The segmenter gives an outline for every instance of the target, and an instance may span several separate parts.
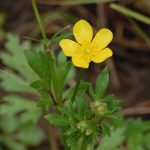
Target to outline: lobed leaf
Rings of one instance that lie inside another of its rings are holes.
[[[45,119],[49,121],[48,122],[52,125],[59,126],[69,126],[70,124],[69,120],[67,120],[69,119],[61,115],[55,114],[49,114],[45,116]]]

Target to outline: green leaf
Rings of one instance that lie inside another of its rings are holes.
[[[26,150],[26,148],[25,144],[17,141],[11,137],[5,136],[1,138],[3,138],[3,141],[2,142],[6,145],[8,145],[6,147],[10,150]]]
[[[61,66],[67,61],[67,58],[64,54],[62,50],[58,55],[57,60],[58,65],[62,65]]]
[[[66,77],[66,83],[69,81],[74,79],[75,75],[75,69],[71,62],[69,63],[71,63],[71,67]]]
[[[147,136],[150,130],[150,122],[148,121],[143,121],[140,119],[136,119],[136,120],[131,119],[127,121],[126,120],[125,127],[126,125],[126,130],[125,135],[127,139],[127,147],[129,150],[144,149],[142,150],[146,149],[144,148],[148,146],[146,142],[145,143],[145,138],[147,138]]]
[[[134,11],[131,9],[124,7],[120,5],[116,4],[115,5],[114,3],[110,5],[110,7],[118,12],[130,17],[142,22],[150,26],[150,17],[144,15],[138,12]]]
[[[19,121],[18,117],[14,116],[11,116],[3,115],[3,117],[1,117],[0,128],[3,132],[8,133],[8,134],[16,131],[17,130],[18,130],[20,123],[20,119]]]
[[[9,71],[4,71],[0,70],[0,79],[2,80],[0,84],[0,87],[6,91],[9,92],[22,92],[27,93],[25,92],[31,93],[35,93],[35,90],[28,85],[27,81],[25,81],[19,76],[13,72],[8,70]]]
[[[24,49],[29,49],[31,48],[31,44],[27,41],[26,41],[21,44],[19,42],[19,37],[15,35],[9,34],[7,36],[7,41],[5,46],[6,48],[7,49],[0,53],[0,58],[4,64],[10,68],[14,69],[19,75],[23,76],[23,78],[30,82],[36,79],[37,79],[37,77],[35,73],[33,71],[28,64],[24,55]],[[39,45],[38,46],[39,48]],[[34,47],[33,48],[34,50]]]
[[[124,128],[119,128],[115,130],[113,129],[111,129],[111,136],[107,136],[107,135],[103,137],[101,142],[97,149],[95,150],[119,150],[118,146],[119,148],[119,144],[120,146],[123,142],[124,138],[123,134],[124,132]]]
[[[62,33],[67,29],[70,28],[70,25],[68,25],[62,28],[53,35],[51,39],[55,38],[56,37]]]
[[[55,44],[53,43],[57,43],[62,39],[67,38],[73,35],[73,33],[71,32],[67,32],[63,33],[64,31],[70,27],[70,25],[67,26],[63,27],[65,28],[62,28],[53,35],[50,41],[50,43]]]
[[[77,131],[77,128],[68,128],[63,134],[68,136]]]
[[[34,81],[33,84],[32,82],[30,86],[33,88],[40,90],[41,89],[44,87],[44,84],[42,80],[36,80],[38,81]]]
[[[79,96],[79,98],[78,96],[75,102],[76,104],[77,113],[80,117],[81,118],[86,119],[84,118],[88,118],[90,108],[89,110],[89,108],[88,104],[86,100],[83,96]]]
[[[94,89],[92,83],[89,83],[89,85],[88,92],[92,99],[94,99],[95,93],[94,94]]]
[[[150,137],[150,133],[148,132],[144,137],[143,141],[143,145],[148,149],[150,149],[150,142],[149,141]]]
[[[39,144],[39,140],[40,141],[44,138],[44,134],[43,130],[42,130],[36,126],[32,125],[32,127],[30,124],[26,124],[22,126],[20,131],[17,136],[17,139],[21,141],[23,141],[21,142],[27,145],[34,145]],[[35,133],[37,134],[32,134]]]
[[[57,65],[55,67],[55,76],[52,77],[55,79],[53,85],[56,92],[57,90],[56,95],[59,100],[61,100],[62,99],[63,93],[64,88],[67,82],[71,76],[70,75],[71,71],[72,73],[72,66],[71,62],[66,61],[66,59],[63,53],[60,53],[57,58]]]
[[[104,3],[116,1],[118,0],[78,0],[74,1],[70,0],[65,0],[64,3],[61,4],[66,5],[76,5],[89,4],[100,3]]]
[[[26,50],[25,53],[26,58],[29,64],[36,73],[37,73],[40,78],[42,82],[40,84],[45,87],[41,87],[44,88],[48,88],[50,91],[52,88],[52,84],[50,83],[53,83],[55,94],[58,93],[59,95],[59,89],[58,85],[57,80],[58,79],[54,69],[54,65],[53,67],[54,61],[53,63],[52,57],[50,53],[51,52],[37,52],[29,50]],[[39,85],[39,82],[38,83]]]
[[[9,116],[17,115],[17,114],[21,113],[18,117],[23,122],[27,121],[26,122],[30,121],[35,122],[38,120],[41,115],[41,111],[40,109],[36,107],[36,103],[30,100],[19,96],[13,95],[8,95],[10,96],[5,96],[4,99],[7,103],[6,103],[1,106],[0,107],[0,114],[6,115]],[[20,112],[24,112],[22,113]]]
[[[118,99],[113,95],[115,94],[110,94],[112,95],[109,95],[105,97],[102,98],[101,101],[102,102],[106,103],[108,108],[108,112],[106,112],[106,115],[108,113],[109,115],[115,112],[120,109],[120,108],[122,104],[122,100]]]
[[[66,62],[64,65],[59,67],[57,71],[59,72],[57,72],[59,77],[60,82],[60,86],[62,86],[63,87],[66,82],[68,76],[71,69],[72,65],[70,62]]]
[[[41,95],[39,99],[38,98],[37,106],[42,108],[46,110],[49,110],[53,105],[51,98],[48,93],[49,92],[44,91],[40,91],[40,95]]]
[[[65,141],[66,143],[64,144],[68,144],[66,145],[72,149],[70,150],[74,150],[76,149],[74,148],[79,149],[79,139],[81,135],[80,136],[79,132],[76,131],[72,133],[71,132],[70,136],[65,136],[64,139],[65,137]]]
[[[45,117],[46,121],[47,119],[48,121],[51,125],[62,126],[69,126],[70,124],[69,120],[67,120],[69,119],[61,115],[55,114],[48,114],[50,115],[46,115]]]
[[[40,142],[42,139],[38,133],[42,131],[38,128],[37,121],[41,116],[41,109],[36,107],[36,102],[33,101],[29,98],[23,98],[24,95],[30,97],[31,95],[35,97],[37,97],[35,90],[29,86],[32,81],[38,80],[38,76],[36,74],[28,64],[26,59],[24,55],[24,49],[36,49],[37,51],[42,48],[42,46],[38,44],[33,47],[28,41],[22,42],[22,44],[20,44],[19,37],[17,36],[11,35],[9,34],[7,38],[8,38],[6,44],[6,50],[1,53],[0,57],[3,63],[8,68],[4,69],[7,71],[1,71],[0,74],[0,78],[1,82],[0,85],[3,90],[7,92],[7,96],[1,97],[4,101],[0,107],[0,112],[1,116],[0,121],[0,132],[1,130],[0,139],[0,143],[6,147],[7,149],[16,150],[25,150],[28,144],[32,144],[31,145],[35,144],[34,140],[30,140],[30,143],[23,143],[23,139],[18,139],[18,133],[22,133],[20,132],[25,129],[22,127],[27,124],[32,128],[36,127],[36,131],[34,135],[38,134],[36,138],[37,140],[35,141]],[[27,129],[25,134],[23,135],[26,136],[29,140],[29,134],[26,134],[28,129]],[[28,132],[32,133],[31,130]],[[13,93],[13,95],[9,94]]]
[[[26,60],[27,58],[28,63],[30,66],[39,76],[40,78],[42,75],[42,69],[40,64],[41,60],[38,54],[39,53],[34,51],[28,50],[23,51],[25,52]]]
[[[67,57],[64,54],[62,50],[57,57],[57,63],[56,68],[58,84],[61,94],[61,97],[65,97],[63,96],[66,95],[66,92],[64,92],[64,88],[68,82],[70,80],[74,78],[75,74],[75,72],[74,67],[73,67],[71,62],[69,61],[67,61]],[[70,91],[70,88],[69,89]]]
[[[52,39],[51,40],[52,45],[53,44],[58,43],[63,39],[71,37],[73,34],[72,32],[67,32],[65,33],[60,35]]]
[[[79,88],[78,95],[80,95],[87,91],[88,91],[89,95],[93,98],[91,99],[94,99],[94,90],[92,84],[88,82],[83,82],[83,80],[80,84]]]
[[[90,85],[90,83],[81,81],[78,91],[77,95],[80,95],[87,91]]]
[[[106,136],[106,135],[110,136],[111,134],[110,128],[106,125],[102,124],[101,126],[103,135]]]
[[[63,99],[68,100],[66,99],[71,99],[72,96],[74,92],[74,88],[76,87],[70,87],[64,91],[63,94]]]
[[[91,83],[81,81],[77,95],[79,96],[83,94],[85,92],[90,89],[92,91],[93,90],[92,85]],[[74,92],[75,87],[71,87],[68,89],[63,93],[65,95],[63,95],[65,99],[70,99],[72,96]]]
[[[70,122],[73,123],[74,123],[75,117],[75,111],[74,111],[72,102],[70,100],[66,100],[68,101],[65,101],[63,111],[61,112],[65,113],[65,114],[69,119],[70,117]]]
[[[95,100],[98,100],[102,98],[108,86],[109,82],[109,74],[108,69],[109,68],[105,67],[98,76],[96,80],[95,94],[94,98],[95,96]]]
[[[30,92],[28,93],[36,92],[31,88],[29,87],[29,83],[32,82],[34,81],[32,80],[37,80],[38,78],[37,76],[28,64],[24,55],[24,49],[28,49],[32,47],[31,46],[30,42],[26,41],[21,43],[20,45],[19,37],[15,35],[8,34],[7,37],[7,41],[5,46],[6,48],[6,50],[2,51],[0,54],[0,58],[4,64],[8,67],[7,69],[4,70],[7,70],[0,73],[0,77],[2,81],[1,83],[1,87],[6,91],[13,92]],[[38,44],[36,47],[40,47]],[[8,68],[12,68],[10,69],[12,70],[8,69]],[[33,48],[34,50],[34,47]]]

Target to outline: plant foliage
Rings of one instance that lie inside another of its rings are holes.
[[[7,37],[6,50],[1,53],[0,57],[2,61],[7,67],[6,69],[0,72],[0,76],[1,82],[0,86],[2,91],[8,93],[1,97],[2,103],[0,106],[0,129],[1,133],[0,138],[0,144],[2,149],[4,146],[11,150],[25,150],[28,145],[36,145],[44,138],[44,134],[43,130],[38,127],[37,122],[41,116],[42,113],[40,108],[37,107],[36,102],[31,99],[33,98],[26,98],[22,95],[26,93],[26,97],[32,97],[29,95],[33,95],[37,97],[35,90],[28,85],[35,79],[38,79],[38,77],[32,70],[29,66],[25,58],[23,50],[27,49],[32,47],[30,43],[26,41],[21,44],[20,43],[18,36],[13,35],[9,34]],[[42,47],[38,44],[38,48],[36,47],[37,50]]]

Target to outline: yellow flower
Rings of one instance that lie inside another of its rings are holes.
[[[83,68],[88,68],[89,66],[90,61],[92,61],[96,63],[99,63],[104,61],[108,58],[112,56],[112,51],[107,47],[106,46],[112,41],[113,35],[111,31],[109,29],[103,28],[97,32],[97,33],[93,39],[93,30],[91,26],[87,21],[83,20],[78,20],[80,21],[76,22],[73,28],[73,32],[76,40],[78,42],[75,42],[69,39],[65,39],[61,40],[59,44],[63,51],[66,56],[72,57],[72,61],[75,66]]]

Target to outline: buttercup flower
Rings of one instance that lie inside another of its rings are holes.
[[[78,67],[84,68],[88,68],[89,66],[90,61],[92,61],[96,63],[99,63],[104,61],[108,58],[112,56],[112,50],[107,47],[106,46],[112,41],[113,35],[111,31],[109,29],[103,28],[97,32],[97,33],[93,39],[93,30],[91,26],[87,21],[83,20],[78,20],[80,21],[76,22],[73,28],[73,33],[77,42],[73,41],[69,39],[65,39],[61,40],[59,44],[63,51],[66,56],[72,57],[72,61],[75,66]]]

